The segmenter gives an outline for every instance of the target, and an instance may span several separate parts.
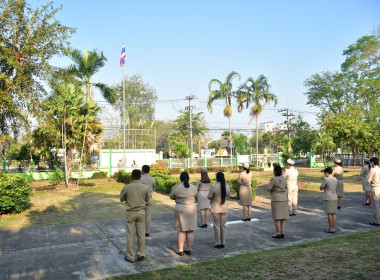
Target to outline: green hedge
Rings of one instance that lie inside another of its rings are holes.
[[[9,213],[20,212],[24,210],[29,206],[30,200],[30,195],[32,191],[30,184],[28,180],[20,176],[13,174],[8,174],[0,173],[0,214],[5,214]]]
[[[107,174],[108,173],[104,171],[101,171],[93,173],[92,177],[90,178],[95,179],[103,179],[108,177]]]
[[[49,181],[52,185],[57,185],[66,179],[65,178],[64,172],[63,172],[58,168],[56,168],[54,172],[51,175]]]
[[[169,175],[165,174],[157,173],[155,173],[150,175],[155,178],[156,182],[156,190],[165,193],[170,193],[173,187],[181,182],[179,178],[175,178]]]
[[[240,199],[240,194],[239,196],[240,188],[240,184],[238,184],[236,179],[230,179],[232,180],[227,180],[226,182],[230,187],[231,193],[231,197],[236,197],[234,198]],[[251,184],[252,190],[252,199],[255,200],[256,194],[256,188],[258,184],[259,183],[255,180],[252,180]]]
[[[129,183],[132,181],[131,177],[131,173],[128,173],[123,170],[119,170],[117,175],[118,181],[128,184]]]

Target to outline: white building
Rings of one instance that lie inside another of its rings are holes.
[[[268,132],[278,132],[287,131],[287,125],[283,124],[276,124],[272,121],[270,121],[266,122],[260,123],[259,128],[259,132],[265,133]]]

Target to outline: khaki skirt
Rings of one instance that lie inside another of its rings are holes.
[[[287,219],[289,216],[288,205],[288,201],[271,201],[272,219],[274,220],[278,220]]]
[[[239,193],[240,199],[240,205],[245,206],[252,206],[252,190],[251,186],[246,185],[242,185],[241,184]]]
[[[363,191],[371,191],[371,186],[369,182],[368,184],[367,178],[368,177],[363,177],[362,179]]]
[[[198,208],[201,209],[209,209],[210,205],[210,201],[207,197],[209,192],[207,191],[199,191],[198,194]]]
[[[337,200],[324,200],[325,213],[329,214],[333,214],[337,213]]]
[[[337,185],[336,192],[338,197],[343,197],[344,191],[343,184],[343,180],[337,180]]]
[[[197,209],[195,204],[186,205],[184,204],[176,204],[174,213],[175,219],[175,229],[178,231],[192,231],[197,228]]]

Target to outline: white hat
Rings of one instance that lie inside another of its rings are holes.
[[[243,168],[244,168],[248,169],[249,167],[249,163],[246,162],[242,164]]]
[[[342,162],[341,159],[335,159],[335,161],[333,162],[337,163],[341,163]]]
[[[365,162],[369,163],[370,161],[370,159],[368,158],[364,158],[364,162]]]
[[[292,159],[288,159],[287,162],[289,165],[295,165],[295,163]]]
[[[207,168],[205,167],[203,167],[199,170],[202,172],[207,172]]]

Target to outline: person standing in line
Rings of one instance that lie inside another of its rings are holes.
[[[184,257],[184,254],[191,255],[191,250],[194,240],[194,231],[197,227],[197,208],[195,204],[195,200],[198,196],[197,188],[193,185],[189,183],[189,176],[187,172],[182,172],[180,176],[181,183],[173,188],[169,195],[172,200],[175,200],[176,204],[174,213],[175,217],[175,227],[178,232],[178,250],[177,254]],[[187,250],[184,250],[184,245],[187,241]]]
[[[213,247],[220,249],[225,247],[226,231],[226,226],[228,210],[227,201],[230,196],[230,188],[225,182],[225,178],[223,172],[218,172],[216,175],[216,179],[217,183],[215,185],[211,186],[210,190],[208,194],[208,199],[212,199],[211,208],[212,216],[213,220],[214,234],[216,245]]]
[[[211,182],[207,172],[207,168],[203,167],[202,169],[201,167],[201,179],[196,181],[196,185],[195,185],[198,191],[198,205],[200,212],[200,216],[202,224],[198,227],[203,228],[207,228],[207,223],[209,215],[209,211],[210,203],[209,199],[207,197],[208,194],[211,186],[210,182]]]
[[[135,260],[135,231],[136,231],[138,247],[137,256],[138,254],[138,261],[143,261],[145,256],[145,211],[146,203],[149,202],[149,192],[148,187],[139,181],[141,177],[141,170],[133,170],[131,176],[133,181],[129,184],[125,185],[120,194],[120,202],[126,202],[126,228],[127,238],[126,255],[124,259],[129,262],[133,263]]]
[[[371,168],[370,158],[365,158],[364,161],[364,165],[361,171],[360,176],[362,176],[362,179],[363,191],[365,191],[366,197],[366,202],[362,205],[367,205],[365,206],[371,205],[371,184],[369,183],[367,178]]]
[[[337,188],[336,190],[338,198],[338,204],[337,209],[341,209],[342,201],[342,199],[344,192],[343,175],[344,171],[342,167],[342,162],[339,158],[334,161],[335,165],[332,174],[337,180]]]
[[[150,236],[151,218],[151,212],[153,204],[153,193],[155,190],[155,178],[149,175],[150,169],[151,168],[147,165],[143,165],[142,168],[142,175],[140,181],[140,182],[144,184],[148,187],[149,191],[149,201],[146,205],[145,212],[145,236],[148,237]]]
[[[117,165],[118,171],[123,170],[124,170],[124,163],[121,158],[120,160],[119,158],[119,161]]]
[[[137,168],[137,165],[135,160],[133,160],[132,166],[131,164],[132,170],[133,170]]]
[[[371,222],[368,224],[376,226],[380,226],[380,176],[379,159],[376,157],[372,157],[370,160],[372,167],[368,175],[368,181],[371,185],[371,199],[374,215],[374,222]]]
[[[287,180],[288,196],[289,216],[296,216],[298,197],[298,187],[297,182],[298,174],[298,170],[294,168],[295,163],[293,160],[289,159],[287,161],[288,167],[284,173],[283,175]]]
[[[274,168],[274,172],[275,177],[271,179],[270,183],[267,185],[266,190],[270,193],[271,199],[271,203],[272,217],[275,223],[276,235],[271,237],[278,239],[282,239],[285,237],[284,233],[286,225],[286,220],[289,216],[288,211],[288,205],[287,184],[287,180],[282,174],[282,170],[281,166],[277,165]]]
[[[252,189],[251,185],[252,177],[252,173],[250,172],[249,165],[248,163],[243,163],[243,172],[241,172],[237,181],[240,186],[239,197],[240,195],[240,203],[243,207],[243,217],[244,215],[243,221],[248,222],[246,221],[251,221],[252,196]]]
[[[328,219],[329,229],[324,232],[329,233],[335,233],[336,218],[337,208],[337,203],[338,197],[336,193],[337,183],[337,179],[331,175],[333,171],[331,167],[327,167],[324,171],[325,176],[319,189],[324,191],[324,196],[323,194],[325,212],[327,215]]]

